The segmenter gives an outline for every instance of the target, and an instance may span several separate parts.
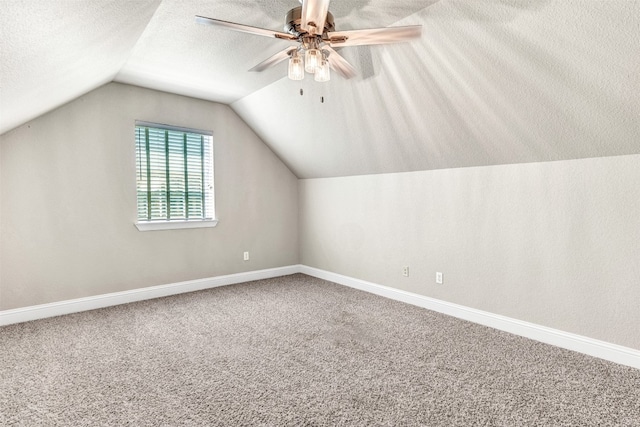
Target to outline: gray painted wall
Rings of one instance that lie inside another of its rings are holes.
[[[0,310],[206,277],[294,264],[303,264],[622,345],[639,349],[640,299],[640,155],[320,179],[299,180],[228,106],[120,84],[111,83],[0,137]],[[140,232],[136,230],[133,127],[135,119],[214,130],[216,203],[219,226],[209,229]],[[435,285],[435,271],[444,271],[445,285]],[[410,265],[410,277],[403,278],[400,268]],[[251,262],[241,261],[244,250],[251,251]]]
[[[334,178],[299,180],[300,259],[302,264],[463,305],[634,348],[640,350],[640,309],[640,154],[578,160]],[[435,285],[435,271],[444,272],[444,285]],[[410,275],[407,279],[400,273],[403,265],[410,266]]]
[[[0,242],[0,310],[194,279],[294,264],[298,263],[297,208],[297,178],[228,106],[112,82],[0,137],[0,179],[1,185]],[[134,225],[136,214],[134,124],[135,119],[214,131],[216,208],[219,224],[216,228],[139,232]],[[251,261],[242,261],[242,251],[251,251]]]

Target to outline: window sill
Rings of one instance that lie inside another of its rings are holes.
[[[139,231],[148,231],[167,230],[176,229],[199,228],[215,227],[218,223],[218,219],[213,219],[211,220],[195,220],[185,221],[187,220],[179,221],[180,220],[172,221],[161,221],[139,222],[135,223],[135,225]]]

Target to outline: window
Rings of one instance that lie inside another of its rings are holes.
[[[140,231],[177,228],[208,227],[216,225],[214,210],[213,163],[213,148],[211,132],[137,121],[135,129],[137,189],[137,226]]]

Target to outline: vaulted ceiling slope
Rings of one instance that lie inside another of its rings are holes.
[[[422,38],[408,44],[347,48],[340,52],[360,73],[348,81],[334,75],[329,83],[317,83],[308,77],[299,83],[286,79],[286,62],[259,74],[246,71],[287,46],[287,42],[195,24],[194,14],[277,30],[282,29],[284,12],[300,4],[295,0],[30,0],[4,0],[0,2],[0,134],[112,80],[229,104],[300,178],[308,178],[567,159],[640,153],[640,0],[332,0],[330,8],[339,30],[418,24],[424,25]]]
[[[341,53],[361,70],[366,68],[362,62],[370,61],[370,73],[353,81],[333,80],[326,86],[304,79],[301,84],[283,79],[233,103],[233,107],[292,169],[299,177],[309,178],[558,160],[640,153],[640,1],[541,0],[531,1],[482,0],[466,1],[441,0],[397,22],[401,25],[423,24],[423,36],[418,42],[352,50],[344,49]]]
[[[111,1],[107,0],[0,0],[0,134],[80,96],[114,79],[125,63],[159,4],[160,0]]]
[[[282,31],[285,13],[300,3],[295,0],[0,0],[0,134],[61,105],[110,81],[116,81],[228,104],[272,83],[286,75],[286,65],[260,73],[246,71],[259,62],[289,45],[284,41],[237,33],[196,24],[194,18],[196,14]],[[404,1],[390,0],[348,1],[334,0],[331,10],[345,23],[339,28],[386,26],[436,1]]]

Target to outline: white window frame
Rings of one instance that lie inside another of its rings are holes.
[[[214,167],[215,157],[212,143],[211,152],[211,176],[213,180],[213,187],[211,193],[210,207],[212,211],[212,218],[182,219],[169,220],[159,219],[144,221],[138,219],[137,202],[138,195],[136,190],[136,216],[137,220],[134,224],[139,231],[149,231],[179,229],[216,227],[218,220],[215,215],[215,190]],[[204,130],[189,128],[151,122],[136,120],[134,128],[139,127],[146,127],[181,132],[199,134],[212,137],[214,132]],[[136,173],[138,173],[138,167],[136,164]]]

